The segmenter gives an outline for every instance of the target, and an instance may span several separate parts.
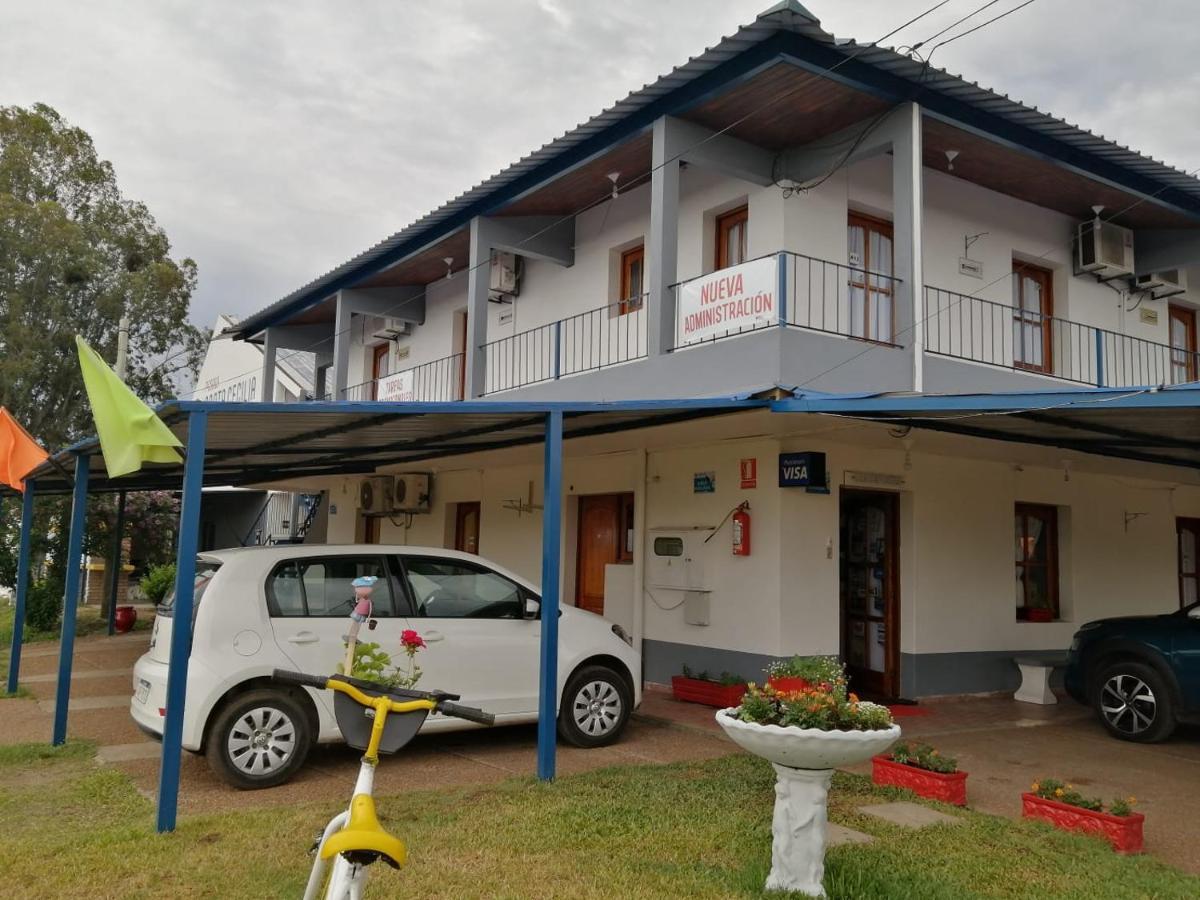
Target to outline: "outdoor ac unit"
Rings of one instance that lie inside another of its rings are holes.
[[[1095,218],[1078,224],[1076,246],[1076,273],[1090,272],[1102,276],[1132,275],[1134,270],[1134,252],[1132,231]]]
[[[375,339],[384,340],[393,340],[410,334],[412,330],[412,323],[408,321],[386,317],[381,319],[377,317],[373,323],[376,327],[372,334]]]
[[[1149,291],[1152,297],[1156,299],[1172,296],[1185,292],[1187,288],[1186,275],[1184,269],[1170,269],[1136,276],[1134,280],[1134,290]]]
[[[361,513],[365,515],[385,515],[393,510],[393,479],[389,476],[372,476],[363,479],[360,484],[359,495],[359,508]]]
[[[489,299],[502,301],[518,295],[519,291],[521,272],[521,258],[516,254],[504,252],[493,252],[491,258],[489,288]]]
[[[431,493],[430,489],[431,477],[429,473],[402,473],[395,477],[393,496],[393,511],[408,513],[428,513],[431,508]]]

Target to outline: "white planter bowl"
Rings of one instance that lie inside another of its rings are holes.
[[[888,749],[901,735],[900,727],[894,724],[888,729],[868,731],[829,731],[791,726],[765,725],[743,722],[736,718],[736,708],[718,710],[716,720],[730,738],[746,751],[776,764],[792,768],[817,770],[838,768],[862,762]]]

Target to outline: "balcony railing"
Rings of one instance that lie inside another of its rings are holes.
[[[610,304],[483,344],[485,359],[485,393],[489,394],[562,378],[644,358],[647,354],[646,325],[646,299],[645,295],[626,301]]]
[[[440,359],[399,371],[347,388],[343,399],[353,401],[440,402],[463,399],[463,372],[464,354],[458,353]]]
[[[1006,304],[928,286],[925,290],[925,349],[929,353],[1049,376],[1057,379],[1098,386],[1129,387],[1196,380],[1200,357],[1196,353],[1174,349],[1167,345],[1068,320],[1020,310]]]

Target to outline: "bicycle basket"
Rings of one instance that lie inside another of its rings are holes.
[[[334,699],[335,715],[338,726],[347,744],[356,749],[365,750],[368,745],[376,711],[361,705],[342,693],[336,693]],[[392,755],[412,740],[427,717],[428,711],[423,709],[407,713],[389,713],[378,752]],[[373,696],[382,696],[384,691],[363,689],[363,693]]]

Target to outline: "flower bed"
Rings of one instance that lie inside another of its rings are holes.
[[[895,749],[892,754],[872,757],[872,778],[875,785],[901,787],[912,791],[920,796],[959,806],[966,806],[966,781],[969,773],[959,771],[943,772],[934,771],[894,759]]]
[[[844,672],[842,664],[836,657],[818,656],[797,656],[787,659],[774,661],[767,666],[767,684],[780,693],[805,691],[819,685],[832,686],[840,680],[844,683]]]
[[[1082,797],[1069,785],[1050,779],[1033,784],[1033,790],[1022,794],[1023,817],[1043,820],[1063,830],[1095,835],[1106,839],[1116,852],[1124,854],[1140,853],[1143,849],[1143,832],[1144,816],[1129,809],[1134,799],[1113,801],[1108,812],[1104,810],[1101,801]]]

